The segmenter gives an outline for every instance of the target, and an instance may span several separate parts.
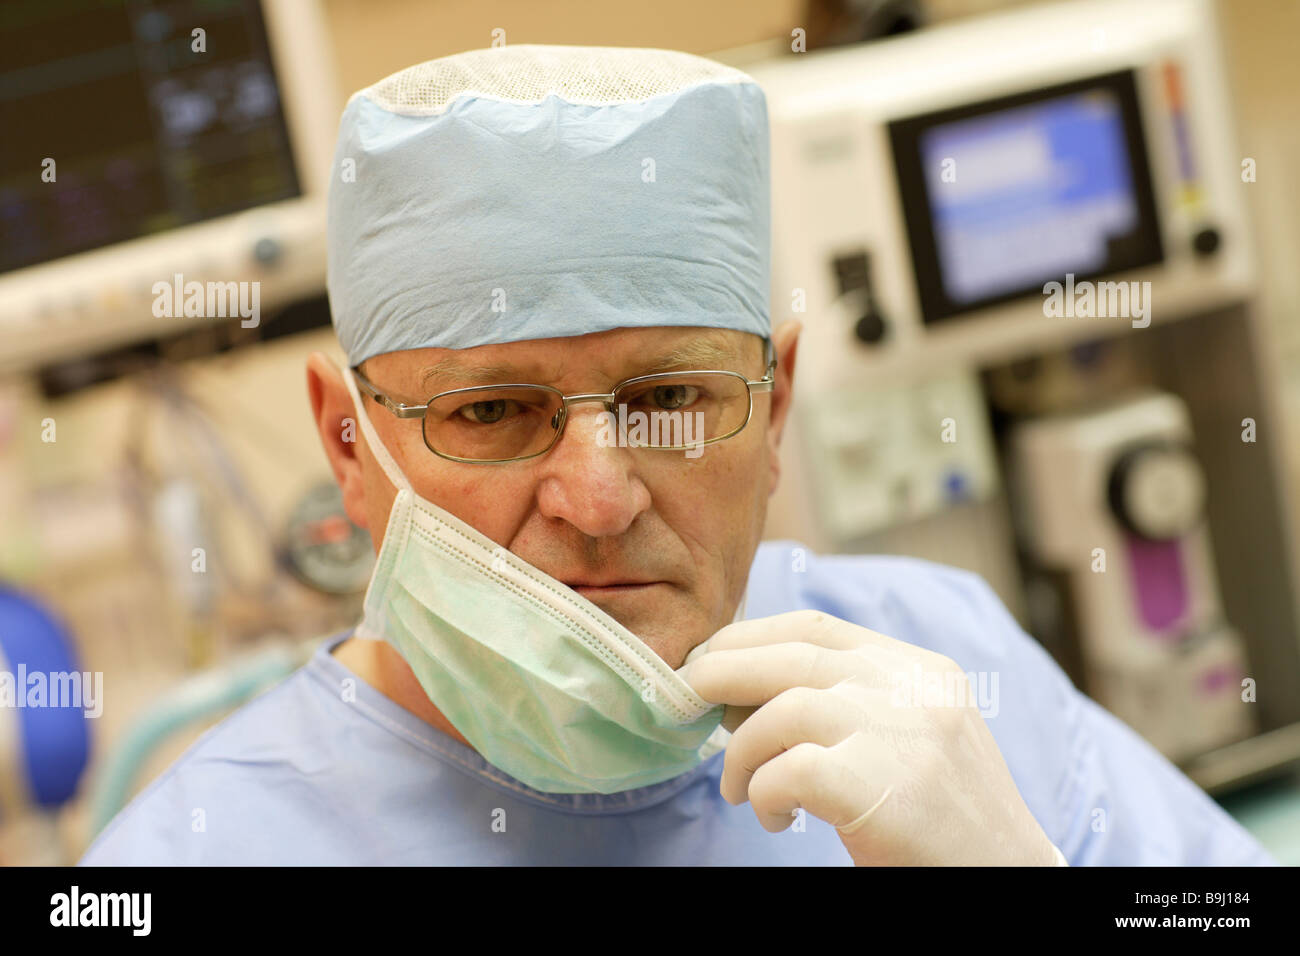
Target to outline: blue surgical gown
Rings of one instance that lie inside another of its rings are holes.
[[[471,864],[619,864],[850,865],[833,827],[809,816],[778,835],[763,830],[748,804],[730,806],[719,795],[723,753],[672,781],[616,794],[548,795],[526,787],[353,676],[330,652],[347,634],[328,639],[304,667],[209,730],[111,822],[86,853],[82,864]],[[749,578],[745,615],[748,619],[811,607],[947,656],[968,672],[999,673],[998,712],[985,717],[1027,806],[1072,865],[1184,865],[1271,864],[1271,858],[1241,826],[1143,739],[1077,690],[1040,645],[1024,633],[984,581],[974,574],[907,557],[815,555],[793,542],[765,542],[759,549]],[[355,684],[355,700],[342,691]]]

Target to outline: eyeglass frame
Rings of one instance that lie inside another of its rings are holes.
[[[431,396],[424,404],[415,405],[397,402],[381,391],[355,366],[351,371],[359,387],[373,400],[399,419],[423,418],[434,402],[451,394],[489,391],[512,388],[534,388],[550,392],[560,397],[559,421],[554,436],[545,448],[533,454],[504,459],[476,459],[453,456],[439,451],[430,444],[422,422],[421,435],[427,449],[443,459],[463,463],[492,465],[527,460],[546,454],[557,444],[567,425],[569,404],[598,401],[606,406],[606,411],[612,413],[616,393],[629,385],[693,374],[726,374],[741,379],[747,387],[748,408],[744,421],[728,434],[687,445],[675,446],[638,446],[664,451],[683,450],[723,441],[741,433],[752,417],[754,392],[772,392],[775,383],[776,355],[771,338],[764,338],[764,357],[766,366],[763,379],[750,381],[742,373],[718,369],[672,371],[633,377],[618,383],[608,393],[582,393],[566,395],[554,387],[532,383],[510,383],[472,386],[444,391]]]

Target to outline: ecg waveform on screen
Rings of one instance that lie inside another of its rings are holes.
[[[255,0],[154,4],[9,0],[0,11],[5,56],[0,59],[0,126],[7,134],[0,166],[0,272],[299,195],[299,187],[259,5]],[[202,30],[202,50],[196,50],[195,28]],[[53,179],[41,175],[53,159]]]

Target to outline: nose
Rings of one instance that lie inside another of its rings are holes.
[[[598,405],[570,405],[564,432],[554,447],[539,460],[542,473],[538,486],[538,508],[545,517],[563,519],[585,535],[592,537],[616,536],[627,531],[638,515],[650,508],[651,495],[636,471],[636,461],[629,449],[602,444],[602,408]]]

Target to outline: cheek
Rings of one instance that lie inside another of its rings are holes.
[[[377,472],[371,472],[366,483],[366,498],[365,507],[369,530],[376,555],[381,548],[393,502],[396,494],[394,488]]]
[[[740,436],[713,448],[706,448],[697,463],[671,482],[651,487],[656,509],[681,521],[683,529],[716,530],[721,536],[732,537],[747,533],[754,522],[750,517],[761,509],[760,501],[764,498],[767,481],[767,455],[761,432],[756,430],[753,437],[742,441]]]
[[[754,434],[741,453],[731,461],[721,479],[722,485],[714,489],[719,511],[729,524],[723,533],[729,536],[731,554],[729,560],[742,564],[746,572],[751,562],[765,523],[772,479],[771,470],[771,454],[764,430],[755,429]]]
[[[448,467],[436,477],[428,477],[417,489],[421,495],[470,525],[494,541],[504,545],[511,541],[531,506],[535,492],[535,482],[527,476],[496,472],[489,466],[457,466],[448,462]]]
[[[768,447],[765,428],[754,426],[763,424],[756,421],[739,436],[734,448],[727,449],[727,455],[720,456],[721,479],[732,483],[737,497],[743,496],[747,500],[751,500],[762,486],[766,478],[768,459]]]

